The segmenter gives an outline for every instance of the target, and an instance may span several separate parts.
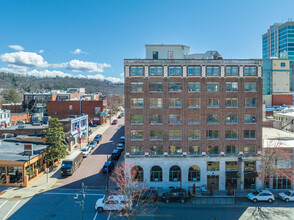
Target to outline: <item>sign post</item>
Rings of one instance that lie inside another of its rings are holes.
[[[33,154],[33,145],[31,144],[25,144],[24,147],[24,155],[30,156],[29,157],[29,178],[30,180],[31,172],[31,167],[30,158]]]

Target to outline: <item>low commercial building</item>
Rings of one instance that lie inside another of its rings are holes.
[[[274,119],[280,122],[279,128],[280,126],[281,130],[283,130],[287,131],[294,132],[294,108],[292,107],[288,107],[290,108],[285,108],[285,109],[281,111],[277,111],[273,112],[273,119]]]
[[[24,113],[25,111],[24,107],[23,109],[23,104],[21,103],[11,103],[7,104],[2,104],[2,109],[5,110],[10,110],[11,113]]]
[[[293,183],[294,175],[294,133],[290,132],[287,132],[270,127],[263,127],[263,151],[268,150],[267,153],[263,156],[263,160],[266,160],[266,155],[269,156],[274,157],[276,168],[275,166],[276,171],[268,174],[272,175],[267,175],[264,187],[270,189],[277,190],[294,189],[294,181]]]
[[[10,110],[1,110],[0,108],[0,129],[2,129],[10,126],[11,125],[10,120]]]
[[[104,124],[106,121],[106,114],[107,100],[98,100],[100,101],[95,100],[91,101],[83,100],[68,100],[66,101],[48,101],[48,116],[50,116],[53,118],[64,119],[69,117],[72,115],[78,115],[87,114],[89,118],[89,121],[96,120],[94,121],[99,121],[99,124]]]
[[[44,158],[47,146],[49,146],[41,142],[20,141],[16,140],[1,140],[0,143],[0,186],[27,186],[43,174],[45,169]],[[33,155],[30,157],[24,154],[24,145],[33,145]]]
[[[4,133],[11,133],[17,135],[40,135],[44,129],[48,128],[48,124],[41,124],[37,123],[39,124],[22,124],[16,125],[2,129],[0,129],[0,135]]]

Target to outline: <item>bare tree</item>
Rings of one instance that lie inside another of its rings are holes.
[[[116,189],[108,193],[109,195],[112,194],[120,195],[127,199],[125,206],[122,212],[117,215],[127,217],[127,219],[135,219],[136,216],[141,215],[146,215],[155,211],[156,209],[153,203],[157,198],[157,193],[153,191],[153,194],[148,188],[143,178],[143,172],[138,167],[134,166],[127,167],[123,161],[120,166],[116,167],[111,177],[110,176],[110,181],[114,184]]]
[[[260,166],[261,166],[260,169],[259,174],[262,179],[263,183],[263,189],[266,186],[270,178],[270,177],[277,176],[281,176],[285,177],[293,183],[294,174],[294,170],[292,166],[293,162],[293,148],[286,147],[284,146],[283,148],[283,141],[280,139],[277,139],[273,140],[265,140],[265,147],[263,148]]]

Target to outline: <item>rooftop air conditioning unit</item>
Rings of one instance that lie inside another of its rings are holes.
[[[149,153],[147,152],[145,152],[145,156],[149,156]]]
[[[221,151],[220,156],[225,156],[225,154],[226,153],[222,152]]]
[[[24,129],[25,127],[25,125],[18,125],[18,129]]]
[[[202,152],[202,156],[206,156],[206,152]]]
[[[187,152],[183,152],[183,156],[187,156]]]
[[[164,156],[168,156],[168,152],[164,152]]]

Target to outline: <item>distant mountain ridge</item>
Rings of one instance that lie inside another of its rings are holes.
[[[90,79],[64,77],[53,77],[55,78],[48,77],[40,78],[29,76],[24,76],[10,73],[6,73],[0,72],[0,91],[7,91],[13,88],[20,92],[36,92],[45,90],[49,91],[50,90],[65,90],[68,88],[85,88],[87,93],[94,93],[99,92],[105,95],[123,95],[124,91],[124,85],[121,83],[112,83],[106,80]]]

